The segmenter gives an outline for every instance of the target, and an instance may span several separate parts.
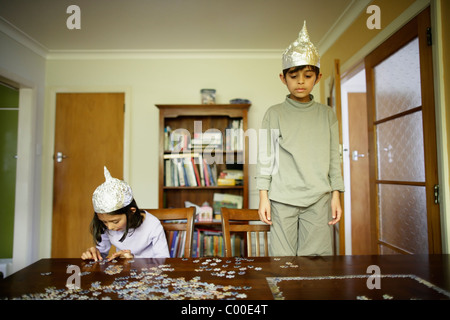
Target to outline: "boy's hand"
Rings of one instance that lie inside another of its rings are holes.
[[[268,194],[267,190],[260,190],[260,201],[258,213],[261,221],[267,224],[272,225],[271,216],[271,211],[270,202],[268,198]]]
[[[99,251],[96,247],[92,247],[88,249],[83,253],[82,253],[81,257],[83,260],[92,259],[96,261],[101,260],[103,260]]]
[[[131,259],[134,257],[130,250],[121,250],[114,253],[106,259],[109,261],[110,261],[118,257],[120,258]]]
[[[332,195],[331,204],[332,216],[332,220],[327,224],[332,225],[334,225],[340,221],[341,217],[342,211],[340,203],[340,196],[339,191],[333,191]]]

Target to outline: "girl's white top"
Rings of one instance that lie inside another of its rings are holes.
[[[135,258],[169,258],[170,256],[164,230],[159,220],[154,216],[147,212],[145,212],[146,215],[144,220],[138,228],[128,230],[128,234],[122,242],[118,241],[122,238],[124,231],[118,231],[106,230],[101,237],[102,241],[96,246],[104,258],[106,257],[112,245],[116,247],[117,251],[124,250],[130,250]]]

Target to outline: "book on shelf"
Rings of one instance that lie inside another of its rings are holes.
[[[191,187],[202,186],[218,186],[217,167],[215,163],[211,165],[207,163],[200,153],[181,153],[179,154],[164,154],[164,186],[169,187],[187,186]]]
[[[166,126],[164,129],[164,150],[170,150],[170,140],[171,132],[172,130],[170,126]]]
[[[223,237],[221,232],[216,230],[202,229],[195,229],[193,234],[192,251],[191,253],[192,257],[213,256],[223,256],[224,252],[223,241]],[[184,257],[184,253],[185,245],[186,235],[185,231],[170,231],[168,240],[170,257],[173,258],[177,258]]]
[[[228,151],[240,151],[244,150],[244,136],[243,123],[243,119],[233,119],[230,124],[226,130],[226,138],[225,149]]]
[[[221,218],[221,208],[224,207],[231,208],[242,209],[243,205],[243,197],[239,195],[227,194],[218,193],[214,193],[213,198],[213,207],[214,219],[216,220],[220,220]]]
[[[217,230],[203,229],[196,229],[194,238],[193,243],[196,243],[193,246],[193,257],[209,257],[218,256],[222,257],[225,256],[225,246],[222,232]],[[230,238],[231,242],[232,252],[232,256],[244,256],[245,254],[244,238],[240,234],[232,233]]]
[[[170,231],[168,240],[170,257],[176,257],[176,249],[178,245],[179,240],[178,231]]]
[[[184,150],[193,150],[208,148],[223,150],[223,140],[221,131],[217,129],[210,129],[205,132],[201,133],[194,132],[192,139],[191,134],[187,129],[179,128],[174,130],[169,126],[164,127],[164,151],[175,151],[180,152]]]
[[[186,186],[187,176],[185,172],[183,164],[182,159],[174,159],[175,163],[176,169],[178,172],[179,185],[182,186]]]
[[[196,177],[193,165],[194,158],[184,158],[183,160],[183,164],[185,171],[185,172],[187,179],[187,184],[185,185],[194,187],[198,186]]]
[[[173,258],[180,257],[184,257],[185,243],[186,235],[186,231],[170,231],[168,240],[170,257]]]
[[[193,232],[192,250],[191,255],[193,257],[223,257],[225,254],[225,246],[222,232],[218,230],[197,228]],[[186,240],[186,231],[170,231],[168,240],[170,257],[173,258],[180,258],[184,257],[184,253]],[[232,256],[244,256],[245,252],[244,238],[240,234],[232,233],[230,239],[231,240]]]
[[[222,144],[223,144],[222,133],[222,132],[216,129],[210,129],[203,133],[200,133],[194,132],[193,138],[191,139],[189,147],[192,149],[199,148],[208,148],[223,149]]]
[[[203,257],[222,256],[224,255],[224,248],[223,237],[222,232],[217,230],[201,229],[197,229],[199,233],[198,250],[199,254]]]
[[[244,150],[244,140],[245,134],[243,128],[243,119],[232,119],[225,131],[225,140],[224,142],[223,133],[217,129],[209,129],[204,132],[194,132],[191,139],[191,133],[187,130],[182,128],[174,129],[167,125],[164,130],[164,150],[169,151],[196,150],[199,148],[203,149],[208,148],[230,151],[240,151]]]
[[[221,171],[220,173],[217,182],[219,186],[242,186],[243,184],[243,170],[227,170],[229,169]]]
[[[189,131],[181,128],[173,130],[167,125],[164,132],[164,144],[165,150],[171,151],[180,152],[184,150],[188,150],[191,143],[191,136]]]

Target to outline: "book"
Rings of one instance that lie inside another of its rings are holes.
[[[198,240],[200,235],[199,231],[195,229],[193,233],[192,249],[191,256],[195,258],[196,257],[200,257],[199,255],[198,244],[199,240]]]
[[[169,247],[170,253],[170,257],[175,257],[175,250],[176,244],[178,240],[178,231],[171,231],[170,234],[170,238],[168,243],[170,243],[170,249]]]
[[[179,234],[179,240],[177,250],[177,256],[175,257],[184,257],[184,253],[186,240],[186,231],[181,231]]]
[[[243,120],[241,119],[233,119],[225,131],[226,133],[226,144],[225,149],[228,151],[242,151],[244,148],[244,141]]]
[[[169,250],[170,256],[171,258],[184,257],[184,253],[186,241],[186,231],[170,231],[169,234],[168,245],[169,243]]]
[[[172,130],[169,136],[168,149],[165,150],[167,150],[177,152],[182,152],[183,150],[187,150],[189,149],[190,141],[190,132],[185,129],[174,129],[176,130]]]
[[[206,257],[219,256],[224,256],[224,249],[223,236],[221,231],[209,229],[197,229],[200,234],[200,240],[198,244],[197,244],[199,252],[200,252],[200,256]]]
[[[164,185],[167,186],[172,186],[174,185],[173,178],[171,161],[170,159],[166,159],[164,160],[165,170],[165,180]]]
[[[208,165],[205,159],[203,159],[203,167],[205,179],[205,184],[206,186],[210,186],[211,185],[209,173],[210,170],[208,170]]]
[[[235,186],[236,184],[236,180],[234,179],[222,178],[218,178],[217,184],[219,185],[217,186]]]
[[[200,162],[201,156],[199,153],[180,153],[178,154],[165,154],[163,158],[164,158],[164,185],[169,187],[171,186],[175,187],[182,186],[201,186],[201,179],[199,171],[199,165],[196,163]]]
[[[197,165],[194,157],[191,158],[192,165],[191,163],[194,172],[196,183],[197,186],[201,186],[201,181],[199,171],[199,169]]]
[[[221,208],[224,207],[231,208],[242,209],[243,203],[243,197],[239,195],[226,194],[218,193],[214,193],[213,198],[213,207],[214,219],[216,220],[220,220]]]
[[[209,178],[210,185],[213,186],[217,186],[217,167],[215,163],[211,165],[209,165],[205,160],[205,166],[206,166]]]
[[[186,186],[186,181],[185,177],[186,177],[183,164],[182,161],[182,159],[174,159],[178,171],[179,185],[182,186]]]
[[[243,170],[237,170],[227,169],[220,172],[217,182],[218,185],[227,186],[225,185],[232,186],[238,185],[243,185]]]
[[[221,231],[212,229],[204,228],[197,228],[194,230],[192,251],[191,256],[194,257],[200,257],[225,256],[225,245],[223,235]],[[231,240],[232,256],[245,256],[245,251],[244,238],[241,234],[235,233],[231,233]]]
[[[171,169],[173,180],[173,186],[177,187],[180,186],[178,170],[177,165],[177,159],[171,159],[170,166],[171,164]]]
[[[210,166],[212,174],[213,182],[214,180],[214,185],[218,186],[217,185],[217,166],[215,163]]]
[[[183,165],[185,170],[185,174],[188,184],[187,182],[186,186],[190,186],[194,187],[197,186],[197,182],[193,166],[192,160],[191,159],[193,158],[184,158],[183,161]]]
[[[224,169],[219,175],[220,178],[239,179],[243,179],[243,170],[229,169]]]
[[[170,126],[166,126],[164,129],[164,150],[169,150],[170,148],[170,138],[172,131],[171,127]]]
[[[206,186],[205,179],[204,170],[204,166],[202,156],[200,153],[197,158],[198,160],[198,166],[199,166],[198,170],[200,174],[201,186]]]

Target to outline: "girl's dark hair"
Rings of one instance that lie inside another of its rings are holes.
[[[289,73],[294,73],[307,67],[308,67],[308,70],[312,70],[316,74],[316,78],[319,76],[320,72],[320,68],[316,66],[310,65],[301,65],[303,66],[299,66],[288,68],[283,70],[283,76],[286,77],[286,74]]]
[[[134,198],[131,203],[125,207],[112,212],[106,213],[110,215],[125,214],[127,219],[126,228],[122,238],[118,241],[123,242],[127,235],[130,229],[137,229],[142,223],[144,217],[140,214],[145,212],[144,210],[140,210],[137,205]],[[94,215],[90,225],[90,230],[94,240],[94,243],[97,244],[101,242],[101,236],[107,229],[105,225],[98,217],[96,212],[94,212]],[[132,206],[137,210],[133,213],[131,210]]]

